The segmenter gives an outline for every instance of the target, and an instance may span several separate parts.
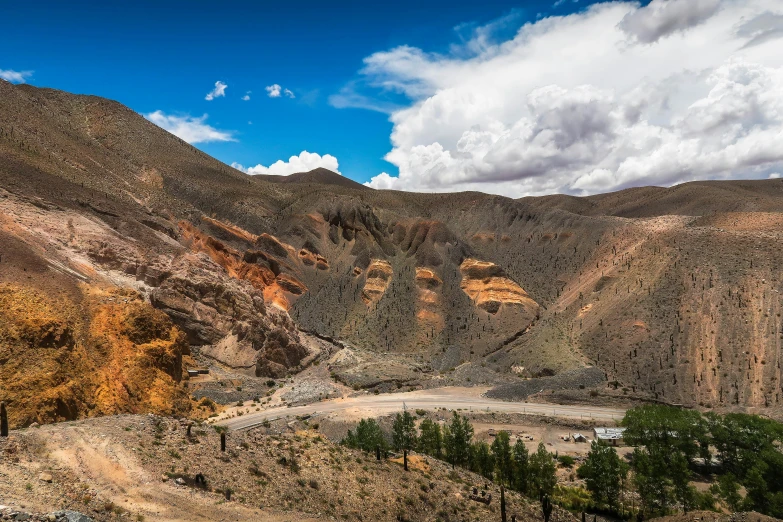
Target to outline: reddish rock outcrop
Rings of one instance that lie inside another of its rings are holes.
[[[265,306],[265,292],[271,287],[261,290],[248,282],[227,277],[221,268],[209,258],[190,254],[177,261],[174,273],[158,288],[153,290],[150,297],[153,305],[164,311],[186,332],[191,343],[202,347],[200,352],[234,368],[252,371],[258,375],[271,376],[283,375],[298,364],[308,354],[299,342],[298,333],[285,310]],[[281,342],[279,334],[270,341],[267,337],[272,330],[284,330],[286,342]],[[288,290],[297,290],[298,286],[292,283]]]
[[[289,255],[296,251],[289,245],[285,245],[276,238],[268,234],[260,234],[253,243],[260,250],[248,250],[243,253],[202,232],[187,221],[181,221],[179,225],[182,232],[183,240],[196,252],[203,252],[224,269],[233,278],[245,280],[263,292],[266,302],[287,311],[296,297],[302,295],[307,289],[303,283],[289,273],[283,273],[280,258],[287,259]]]

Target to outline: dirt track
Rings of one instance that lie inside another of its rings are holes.
[[[424,409],[447,408],[453,410],[491,411],[513,413],[524,413],[571,418],[614,420],[619,420],[625,415],[625,410],[590,406],[562,406],[547,404],[508,402],[481,397],[484,388],[460,388],[454,387],[425,390],[403,393],[372,395],[328,400],[307,405],[287,408],[272,408],[262,411],[228,419],[220,419],[217,424],[225,426],[232,430],[248,429],[262,424],[264,420],[271,420],[285,417],[340,412],[348,416],[382,415],[402,410],[403,408]]]

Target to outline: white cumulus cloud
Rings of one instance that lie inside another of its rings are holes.
[[[338,168],[339,166],[337,158],[329,154],[326,154],[322,156],[317,153],[311,153],[305,150],[301,152],[298,156],[291,156],[287,162],[279,160],[267,167],[260,164],[253,167],[246,168],[242,165],[238,163],[232,163],[231,166],[246,173],[253,175],[261,174],[280,175],[288,175],[301,172],[305,172],[321,167],[340,174]]]
[[[242,98],[243,101],[248,101],[252,98],[250,96],[252,93],[252,91],[247,91],[245,95]]]
[[[213,89],[205,96],[205,100],[210,101],[216,98],[225,96],[225,92],[227,88],[227,84],[221,81],[217,81]]]
[[[281,95],[281,86],[277,84],[273,84],[273,85],[268,86],[265,88],[267,92],[269,97],[274,98],[280,97]]]
[[[294,92],[287,88],[283,88],[280,84],[274,84],[269,86],[265,87],[266,92],[270,98],[279,98],[283,96],[290,98],[295,98]]]
[[[555,193],[588,194],[647,184],[664,185],[695,179],[764,178],[783,170],[783,73],[779,17],[783,17],[783,4],[778,0],[653,0],[646,8],[630,2],[605,2],[568,16],[549,17],[522,26],[511,40],[481,45],[479,51],[471,41],[446,56],[405,45],[366,57],[359,81],[382,95],[392,91],[407,97],[409,104],[390,112],[392,149],[385,158],[399,169],[398,175],[380,174],[367,183],[371,187],[424,191],[478,190],[516,196]]]
[[[6,70],[0,69],[0,78],[9,82],[18,84],[21,83],[25,83],[27,79],[33,74],[33,71],[24,71]]]
[[[187,115],[168,115],[159,110],[154,112],[144,115],[148,120],[185,141],[192,144],[197,143],[217,142],[236,141],[233,136],[231,131],[218,130],[206,123],[207,113],[200,117],[195,117]]]

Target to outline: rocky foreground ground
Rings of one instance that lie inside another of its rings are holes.
[[[499,520],[499,489],[477,476],[433,459],[413,456],[407,473],[395,459],[376,461],[375,457],[334,444],[320,434],[315,423],[294,432],[286,425],[228,434],[226,452],[220,451],[220,434],[211,427],[195,424],[187,435],[188,422],[150,415],[139,416],[123,415],[12,431],[10,438],[0,441],[0,496],[20,520],[52,520],[63,520],[57,511],[72,510],[96,520],[160,520],[164,521],[229,520],[311,521],[318,520],[475,520],[482,521]],[[517,514],[519,520],[541,520],[540,507],[514,493],[507,494],[508,514]],[[494,499],[487,505],[468,499],[473,487],[485,489]],[[555,522],[575,520],[568,512],[556,510],[551,519]],[[70,521],[87,519],[65,518]]]
[[[438,460],[414,454],[409,457],[410,471],[403,470],[401,458],[382,459],[334,444],[327,436],[334,438],[341,427],[327,420],[323,427],[314,419],[276,422],[253,431],[228,433],[225,452],[220,450],[221,434],[209,425],[151,415],[122,415],[11,431],[11,437],[0,439],[0,520],[51,522],[80,522],[122,520],[191,521],[199,520],[230,521],[312,522],[325,520],[388,521],[500,521],[499,491],[497,486],[470,472],[453,468]],[[754,513],[727,514],[707,512],[695,512],[657,519],[666,522],[775,522],[772,518]],[[544,425],[554,422],[565,428],[587,427],[554,419],[488,414],[471,416],[478,427],[489,421],[494,425],[512,425],[522,422]],[[540,505],[512,492],[505,493],[509,514],[521,521],[543,521]],[[577,517],[556,507],[551,522],[576,522]],[[469,499],[475,488],[493,500],[486,504]]]

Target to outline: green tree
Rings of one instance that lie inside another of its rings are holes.
[[[713,494],[723,500],[728,508],[733,512],[738,512],[741,508],[743,498],[739,492],[740,486],[735,476],[731,473],[727,473],[719,476],[716,483],[712,485],[710,489]]]
[[[491,448],[497,470],[497,477],[501,483],[512,487],[514,478],[513,473],[513,464],[512,449],[510,443],[510,434],[506,431],[499,431],[492,443]]]
[[[612,509],[616,509],[620,496],[622,482],[627,472],[627,465],[622,462],[614,449],[598,441],[592,441],[590,450],[585,461],[579,469],[579,473],[586,481],[586,486],[598,504],[608,505]]]
[[[552,455],[546,449],[542,441],[538,446],[537,450],[529,459],[529,474],[530,494],[536,498],[541,498],[544,494],[551,495],[556,484],[556,466]]]
[[[769,492],[767,496],[767,511],[764,513],[776,518],[783,519],[783,453],[779,449],[769,448],[760,454],[760,461],[766,464],[763,476],[767,484]]]
[[[699,495],[694,486],[690,485],[690,481],[691,475],[686,458],[682,454],[674,452],[671,456],[668,463],[669,475],[671,479],[672,489],[672,495],[675,501],[679,503],[685,513],[694,509],[699,505],[700,499]]]
[[[755,510],[762,513],[769,513],[769,508],[770,495],[768,484],[764,477],[767,466],[764,462],[760,462],[748,472],[744,482],[747,492],[743,508],[748,511]]]
[[[690,464],[696,457],[710,459],[709,448],[710,441],[707,420],[697,411],[662,405],[643,405],[628,410],[621,424],[627,428],[624,434],[625,441],[632,446],[656,447],[669,452],[677,451],[683,455]]]
[[[396,451],[406,450],[410,450],[414,448],[416,444],[416,430],[415,421],[412,415],[407,410],[402,413],[397,413],[392,428],[392,442],[393,446]]]
[[[528,492],[528,486],[529,482],[528,478],[529,474],[529,453],[525,444],[521,439],[517,439],[513,449],[513,457],[514,479],[513,487],[517,490],[524,493]]]
[[[341,442],[346,446],[362,450],[366,452],[373,452],[377,446],[385,451],[387,448],[387,443],[382,430],[379,425],[374,419],[369,418],[367,419],[362,419],[357,426],[355,432],[349,430],[346,436]]]
[[[698,412],[660,405],[646,405],[629,410],[623,421],[626,442],[637,447],[632,462],[634,472],[633,481],[640,496],[644,512],[665,514],[672,505],[679,505],[686,512],[692,509],[712,509],[716,494],[732,509],[751,509],[773,516],[783,516],[783,453],[780,448],[783,441],[783,424],[754,415],[734,413],[723,415],[711,413],[703,416]],[[718,481],[708,493],[699,493],[691,484],[692,471],[701,471],[695,457],[704,459],[705,467],[714,468],[710,452],[711,446],[715,451],[719,466]],[[744,486],[747,493],[743,501],[739,493],[740,486]]]
[[[732,413],[721,416],[710,412],[707,416],[708,427],[712,437],[711,443],[716,448],[716,455],[724,471],[730,472],[740,480],[744,478],[748,471],[754,467],[764,452],[774,449],[775,443],[783,441],[783,424],[754,415]]]
[[[655,513],[664,514],[671,502],[671,492],[672,482],[668,474],[668,462],[659,452],[652,453],[646,448],[636,448],[633,453],[632,466],[634,471],[633,478],[633,483],[640,498],[642,511],[648,516]]]
[[[442,437],[440,425],[430,419],[426,418],[420,423],[420,435],[418,440],[419,446],[419,451],[425,454],[438,458],[442,458]]]
[[[443,434],[444,449],[446,450],[447,461],[453,465],[458,465],[464,467],[468,465],[470,457],[470,447],[474,430],[467,418],[461,416],[454,411],[451,423],[444,427]]]
[[[642,501],[645,512],[665,514],[672,504],[679,503],[686,512],[707,501],[701,498],[690,484],[691,470],[698,456],[706,462],[712,460],[709,449],[711,440],[708,420],[697,411],[661,405],[645,405],[629,409],[622,422],[626,429],[624,436],[626,442],[637,447],[633,458],[634,483]]]
[[[471,444],[470,449],[470,470],[480,474],[489,480],[493,480],[493,474],[495,467],[495,459],[490,450],[490,446],[485,442],[482,441]]]

